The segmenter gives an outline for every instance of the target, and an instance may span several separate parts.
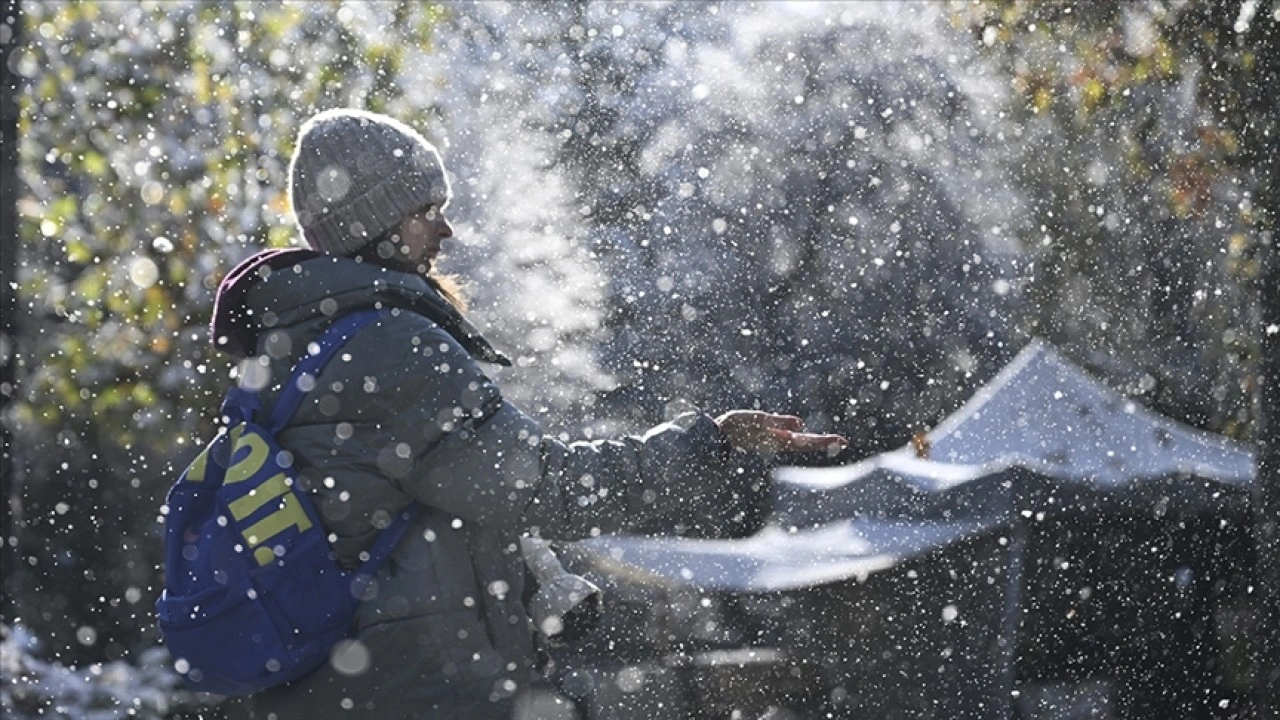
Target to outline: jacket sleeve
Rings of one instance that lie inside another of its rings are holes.
[[[409,461],[402,472],[390,473],[404,492],[419,501],[480,524],[503,526],[547,538],[568,540],[625,531],[657,517],[677,512],[718,484],[728,482],[726,444],[711,417],[693,413],[657,427],[642,435],[567,444],[542,432],[540,424],[503,398],[498,388],[446,332],[433,325],[431,329],[416,334],[398,375],[402,380],[390,397],[399,410],[393,414],[391,435],[410,440],[398,444],[394,452]]]

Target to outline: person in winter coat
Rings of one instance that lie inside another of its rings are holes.
[[[262,390],[269,403],[311,342],[335,319],[358,310],[380,307],[385,314],[355,334],[316,379],[298,412],[278,437],[313,496],[340,562],[353,568],[394,513],[414,502],[426,507],[379,572],[358,610],[353,638],[330,663],[299,681],[257,694],[249,703],[256,718],[506,718],[535,678],[534,626],[527,606],[530,578],[548,579],[545,546],[530,557],[528,539],[575,539],[620,532],[680,509],[718,483],[730,482],[725,469],[732,448],[760,451],[824,451],[844,446],[840,436],[805,433],[796,417],[752,411],[687,415],[637,436],[566,444],[542,432],[538,422],[507,401],[478,363],[510,364],[464,317],[458,292],[434,270],[436,258],[453,231],[444,215],[451,191],[437,150],[413,129],[389,117],[355,110],[335,110],[315,115],[302,127],[291,162],[289,191],[295,219],[309,248],[266,251],[248,259],[227,276],[218,290],[212,330],[214,345],[241,358],[240,382]]]

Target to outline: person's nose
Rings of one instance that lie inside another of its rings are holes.
[[[454,233],[451,225],[447,220],[441,219],[439,221],[439,229],[438,234],[440,238],[451,238]]]

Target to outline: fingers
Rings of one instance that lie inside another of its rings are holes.
[[[764,429],[768,435],[782,444],[789,443],[795,434],[793,431],[782,428],[769,427]]]
[[[803,447],[798,449],[809,451],[819,451],[838,452],[844,450],[848,445],[848,440],[841,436],[832,434],[805,434],[796,437],[802,438]]]
[[[742,449],[766,452],[811,452],[820,451],[837,452],[847,446],[847,440],[839,435],[808,433],[803,431],[803,421],[797,416],[750,410],[733,410],[722,415],[715,420],[732,446]]]
[[[811,452],[823,450],[837,452],[847,447],[847,440],[840,435],[796,432],[778,428],[770,428],[769,433],[775,440],[773,449],[780,451]]]

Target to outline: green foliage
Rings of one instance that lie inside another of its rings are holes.
[[[18,360],[21,392],[9,420],[21,448],[14,464],[20,504],[15,516],[23,565],[5,579],[6,591],[19,599],[19,615],[67,661],[118,657],[149,642],[150,605],[158,591],[158,508],[172,473],[213,433],[217,404],[234,369],[229,358],[211,349],[207,330],[217,283],[234,264],[261,247],[294,244],[286,191],[289,142],[303,120],[320,109],[339,105],[378,108],[399,94],[387,78],[400,75],[405,47],[424,44],[439,8],[411,3],[216,3],[212,2],[23,2],[27,46],[17,53],[18,72],[27,80],[20,97],[20,270],[16,280],[22,314]],[[77,628],[95,627],[90,643]]]
[[[1018,180],[1038,201],[1024,231],[1028,256],[1037,269],[1024,290],[1030,302],[1029,331],[1045,336],[1101,369],[1165,414],[1246,440],[1254,436],[1258,409],[1255,401],[1261,344],[1260,266],[1275,221],[1259,211],[1258,197],[1274,196],[1274,180],[1257,170],[1259,160],[1276,149],[1277,120],[1259,99],[1269,91],[1258,64],[1258,51],[1276,52],[1257,42],[1265,24],[1276,22],[1261,9],[1252,23],[1241,24],[1241,4],[1160,2],[1052,3],[995,0],[952,5],[954,21],[1008,74],[1014,94],[1015,151],[1023,156]]]

